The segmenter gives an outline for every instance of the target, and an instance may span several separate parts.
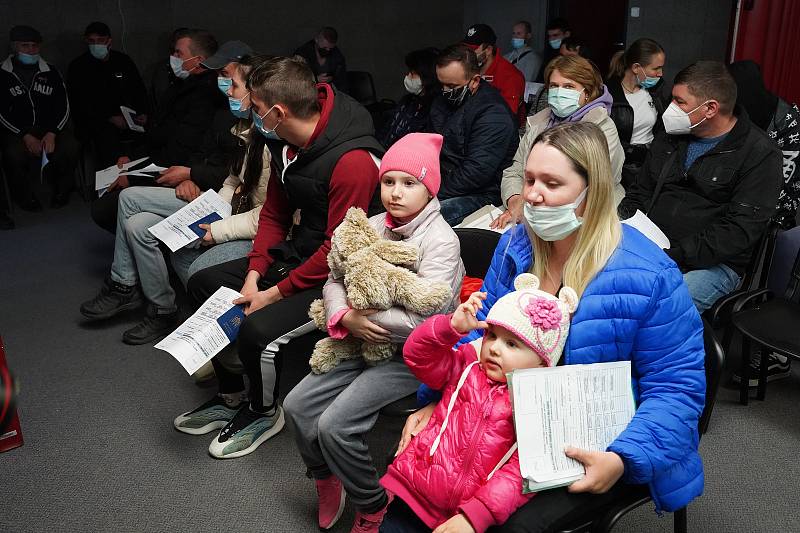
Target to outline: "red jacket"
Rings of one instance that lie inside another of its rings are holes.
[[[477,365],[473,365],[457,395],[446,428],[434,453],[430,452],[443,424],[449,403],[465,368],[478,359],[475,349],[470,343],[451,348],[462,336],[450,327],[450,315],[437,315],[430,318],[412,332],[404,346],[405,361],[416,377],[435,390],[443,390],[443,395],[427,426],[392,463],[380,483],[390,492],[400,498],[432,529],[459,513],[463,513],[476,531],[481,532],[491,526],[504,523],[512,513],[532,498],[533,494],[522,494],[522,481],[517,452],[487,480],[516,440],[507,384],[491,381]]]
[[[525,123],[526,115],[524,104],[525,82],[524,76],[518,69],[502,56],[498,49],[497,54],[494,58],[492,63],[483,75],[484,79],[497,89],[499,90],[503,98],[511,110],[512,114],[516,119],[518,125]]]

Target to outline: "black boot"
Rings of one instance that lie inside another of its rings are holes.
[[[80,307],[80,313],[90,320],[105,320],[125,311],[140,308],[144,301],[138,286],[126,286],[107,278],[99,294],[94,298],[83,303]]]
[[[142,322],[130,329],[124,332],[122,340],[125,344],[136,345],[147,344],[159,340],[169,334],[177,327],[179,318],[178,311],[166,314],[158,314],[151,305],[146,315]]]

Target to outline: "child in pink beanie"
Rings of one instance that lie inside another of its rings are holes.
[[[340,517],[348,495],[357,512],[352,532],[377,532],[389,502],[386,491],[381,487],[364,435],[374,426],[380,410],[388,404],[412,394],[417,390],[419,382],[406,365],[399,350],[392,359],[375,366],[368,366],[361,358],[342,361],[329,372],[318,374],[310,373],[289,393],[283,404],[287,422],[292,428],[301,455],[316,484],[318,496],[318,522],[321,529],[330,529]],[[442,138],[439,134],[412,133],[400,139],[385,154],[380,167],[380,197],[387,212],[369,218],[369,223],[384,239],[403,242],[417,248],[418,260],[411,268],[422,279],[447,284],[453,293],[442,313],[456,308],[464,272],[458,238],[440,214],[436,197],[441,181],[439,162]],[[348,302],[343,280],[330,276],[323,290],[323,300],[328,321],[328,332],[333,337],[342,338],[348,335],[374,343],[390,342],[402,345],[412,330],[426,318],[396,306],[384,311],[352,309]]]
[[[516,290],[500,298],[489,311],[485,323],[475,318],[486,295],[477,291],[451,315],[436,315],[427,320],[411,334],[404,348],[405,362],[423,383],[444,393],[428,424],[399,454],[380,483],[396,498],[385,518],[381,532],[412,531],[482,532],[491,526],[503,524],[511,514],[531,498],[534,494],[523,494],[512,412],[506,380],[506,374],[516,369],[557,365],[568,334],[571,315],[577,307],[577,295],[570,287],[561,288],[558,298],[538,289],[539,281],[533,274],[521,274],[515,281]],[[457,341],[475,328],[486,329],[478,347],[471,343],[452,348]]]

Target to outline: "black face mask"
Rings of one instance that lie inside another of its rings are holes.
[[[320,56],[321,57],[327,57],[331,55],[332,49],[318,48],[317,49]]]
[[[448,90],[442,90],[443,94],[449,106],[453,108],[457,108],[461,106],[467,97],[468,94],[470,94],[469,87],[469,83],[461,87]]]

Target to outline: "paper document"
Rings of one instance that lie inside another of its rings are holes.
[[[120,173],[141,163],[148,159],[148,157],[143,158],[125,163],[121,169],[116,164],[112,165],[105,169],[96,172],[95,186],[95,190],[99,191],[107,189],[118,177]]]
[[[529,492],[567,485],[583,477],[585,471],[581,463],[566,456],[563,451],[567,445],[592,451],[603,451],[627,426],[634,414],[635,410],[631,381],[630,361],[618,362],[518,370],[512,373],[509,380],[517,438],[521,476],[525,481],[524,491]]]
[[[151,164],[141,169],[129,170],[122,171],[119,175],[136,176],[150,177],[155,178],[155,175],[158,174],[167,169],[166,167],[162,167],[151,163]]]
[[[503,233],[513,225],[508,223],[503,229],[490,229],[489,224],[505,212],[503,209],[492,205],[488,205],[481,208],[464,218],[462,222],[454,227],[459,228],[470,228],[481,229]]]
[[[232,304],[234,300],[242,296],[239,292],[222,286],[188,319],[173,332],[154,346],[168,352],[179,362],[190,375],[194,373],[236,338],[240,327],[245,317],[243,306]]]
[[[140,125],[135,123],[134,118],[137,114],[135,110],[125,106],[120,106],[120,109],[125,120],[130,130],[138,132],[143,132],[145,131],[144,127]]]
[[[173,252],[196,241],[205,234],[205,231],[199,228],[199,224],[206,224],[229,217],[231,213],[231,205],[223,199],[213,190],[208,190],[189,204],[158,223],[149,228],[150,233],[167,245]]]
[[[663,249],[667,249],[671,247],[669,239],[667,237],[653,221],[647,217],[644,213],[637,209],[634,215],[630,218],[621,222],[635,228],[646,237]]]

